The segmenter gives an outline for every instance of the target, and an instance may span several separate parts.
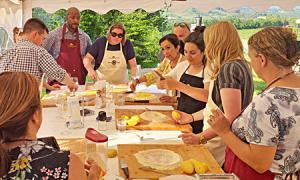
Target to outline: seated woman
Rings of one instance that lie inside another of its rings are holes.
[[[161,47],[161,49],[165,58],[164,59],[157,68],[156,71],[161,74],[164,75],[168,73],[180,62],[184,61],[185,57],[179,52],[180,48],[180,42],[176,35],[174,34],[168,34],[160,39],[159,43]],[[154,72],[149,72],[139,78],[134,80],[130,86],[131,90],[135,90],[137,85],[140,83],[145,82],[145,85],[148,86],[155,83],[159,80],[159,76]]]
[[[289,29],[281,27],[268,27],[251,36],[248,42],[249,48],[249,56],[251,60],[251,64],[256,74],[266,82],[267,86],[260,95],[257,95],[246,109],[233,121],[232,125],[228,122],[223,113],[217,110],[212,111],[213,114],[208,121],[213,130],[222,138],[227,146],[224,166],[227,173],[233,172],[241,179],[262,179],[266,180],[281,179],[299,179],[300,159],[300,148],[299,144],[300,134],[300,118],[299,113],[300,105],[299,101],[300,97],[300,77],[294,73],[292,68],[298,61],[300,57],[300,53],[297,49],[296,35]]]
[[[95,70],[99,70],[101,74],[103,74],[105,80],[111,83],[116,84],[122,84],[128,82],[128,74],[127,65],[129,65],[131,70],[131,77],[135,77],[136,73],[136,61],[134,49],[132,44],[129,40],[125,38],[126,33],[124,25],[121,23],[115,23],[110,26],[106,37],[102,37],[97,39],[92,45],[89,51],[86,55],[83,60],[84,65],[88,72],[88,76],[90,76],[93,80],[97,79],[97,74]],[[94,63],[94,66],[91,64]]]
[[[180,91],[180,96],[178,102],[178,110],[190,114],[190,118],[185,118],[185,121],[178,120],[178,123],[183,124],[190,123],[193,129],[193,133],[198,133],[202,132],[203,127],[203,123],[202,119],[194,119],[192,113],[198,112],[205,108],[206,103],[208,94],[208,89],[210,80],[210,76],[208,70],[205,65],[206,65],[206,59],[204,55],[205,45],[204,46],[203,34],[204,28],[196,32],[191,33],[185,40],[185,54],[187,61],[182,62],[177,65],[171,72],[166,75],[166,79],[162,80],[157,83],[158,88]],[[176,102],[177,97],[163,96],[161,99],[162,101],[171,102]]]
[[[0,80],[2,83],[0,87],[0,103],[1,101],[0,111],[0,179],[79,179],[99,179],[100,169],[94,161],[88,161],[85,170],[84,165],[81,161],[78,156],[67,151],[59,151],[49,146],[42,142],[37,140],[37,134],[42,122],[42,109],[41,105],[37,79],[30,74],[23,72],[5,72],[0,74]],[[85,171],[89,172],[87,176]]]

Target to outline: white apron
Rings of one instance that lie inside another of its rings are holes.
[[[224,163],[225,155],[225,144],[222,139],[218,136],[208,141],[205,145],[209,150],[220,165],[221,165]],[[211,112],[212,109],[219,109],[217,105],[216,105],[211,97],[214,85],[214,81],[210,81],[209,90],[208,100],[203,112],[204,118],[204,122],[203,131],[209,128],[210,128],[210,126],[207,121],[212,113]]]
[[[123,53],[122,45],[120,42],[120,50],[118,51],[113,51],[107,50],[108,46],[108,40],[106,43],[103,59],[99,68],[98,67],[98,71],[104,75],[104,79],[110,83],[115,84],[126,84],[128,81],[128,73],[126,60]]]

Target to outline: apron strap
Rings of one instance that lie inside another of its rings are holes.
[[[108,39],[106,39],[105,52],[107,50],[108,46]]]
[[[66,26],[66,24],[64,24],[62,32],[62,42],[65,38]]]
[[[64,24],[62,32],[62,42],[65,38],[65,34],[67,29],[66,24]],[[79,30],[78,29],[75,31],[76,35],[76,40],[79,40]]]

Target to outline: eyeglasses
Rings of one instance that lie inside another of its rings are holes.
[[[182,28],[187,28],[189,31],[190,29],[187,23],[183,22],[178,22],[180,23],[176,23],[175,22],[174,27],[178,27],[178,26]]]
[[[111,32],[112,37],[114,37],[123,38],[124,36],[124,34],[118,34],[114,32]]]

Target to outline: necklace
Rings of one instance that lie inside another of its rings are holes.
[[[174,60],[174,61],[171,61],[170,65],[171,65],[171,68],[173,69],[177,64],[179,62],[180,54],[177,55],[176,58],[175,57],[176,61]],[[174,62],[175,61],[175,62]]]
[[[272,80],[261,92],[262,93],[265,91],[269,88],[271,88],[269,87],[278,81],[291,74],[295,72],[293,71],[291,71],[278,77]]]
[[[261,94],[267,90],[272,85],[283,78],[295,72],[293,71],[291,71],[287,73],[280,76],[279,76],[271,81],[259,94]],[[244,111],[248,106],[246,106],[246,107],[242,109],[242,111],[233,119],[237,119]],[[231,124],[232,126],[232,123]]]

